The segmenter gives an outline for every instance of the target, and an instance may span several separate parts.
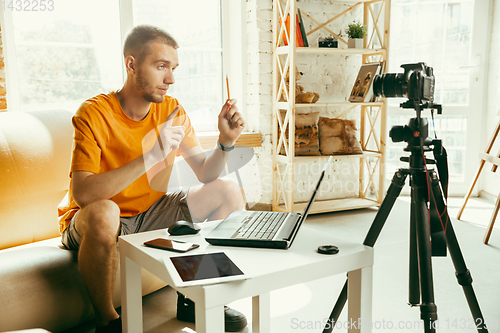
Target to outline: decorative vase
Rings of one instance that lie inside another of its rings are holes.
[[[348,41],[348,48],[363,48],[363,38],[355,38],[353,39],[349,38]]]

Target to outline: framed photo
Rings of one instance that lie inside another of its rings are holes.
[[[382,65],[378,63],[371,63],[362,65],[359,72],[354,84],[353,88],[349,97],[349,102],[371,102],[373,95],[373,83],[374,77],[380,73]]]

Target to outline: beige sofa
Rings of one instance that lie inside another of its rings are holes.
[[[67,250],[61,245],[57,217],[57,206],[66,193],[69,179],[68,172],[71,158],[72,136],[71,113],[66,111],[40,111],[31,113],[15,112],[0,112],[0,313],[0,332],[34,328],[43,328],[53,332],[58,332],[72,327],[93,317],[93,312],[84,283],[78,269],[76,252]],[[150,293],[164,286],[163,282],[148,272],[142,271],[143,295]],[[116,287],[114,293],[114,303],[116,307],[120,306],[120,283],[118,274]]]

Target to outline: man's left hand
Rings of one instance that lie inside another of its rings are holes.
[[[244,128],[245,122],[241,114],[238,110],[236,106],[236,99],[228,99],[222,108],[218,118],[218,128],[220,133],[219,138],[221,145],[225,146],[229,146],[233,145],[241,134]]]

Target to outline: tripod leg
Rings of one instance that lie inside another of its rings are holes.
[[[435,328],[434,323],[437,319],[437,308],[434,302],[431,249],[430,238],[430,226],[429,213],[427,207],[428,196],[427,191],[427,176],[426,171],[412,175],[411,184],[411,198],[412,202],[411,209],[411,215],[414,220],[416,232],[416,246],[418,250],[418,275],[420,279],[421,304],[420,305],[421,318],[424,322],[424,332],[435,332]],[[415,270],[410,270],[410,277],[415,282]],[[410,263],[410,267],[416,263]]]
[[[413,200],[411,200],[410,211],[410,218],[409,241],[409,306],[416,306],[420,305],[421,298],[420,297],[420,281],[419,274],[418,257],[417,234],[417,228],[415,212],[417,211],[416,202]]]
[[[386,195],[366,236],[363,244],[368,246],[373,247],[380,233],[391,210],[405,183],[407,173],[405,169],[399,169],[394,175]],[[348,281],[347,279],[331,313],[328,321],[322,333],[331,333],[344,307],[347,300],[347,295]]]
[[[406,171],[403,169],[399,169],[394,175],[392,179],[391,184],[388,189],[386,196],[383,201],[369,230],[363,244],[367,246],[373,247],[384,225],[389,214],[405,183],[407,175]]]
[[[439,184],[439,180],[434,171],[431,175],[432,187],[432,195],[431,200],[436,200],[436,206],[441,216],[442,211],[442,221],[445,228],[445,235],[449,252],[453,262],[456,271],[456,275],[458,282],[462,287],[465,295],[477,329],[481,333],[488,332],[487,328],[475,294],[472,285],[472,278],[470,272],[467,268],[449,217]]]

